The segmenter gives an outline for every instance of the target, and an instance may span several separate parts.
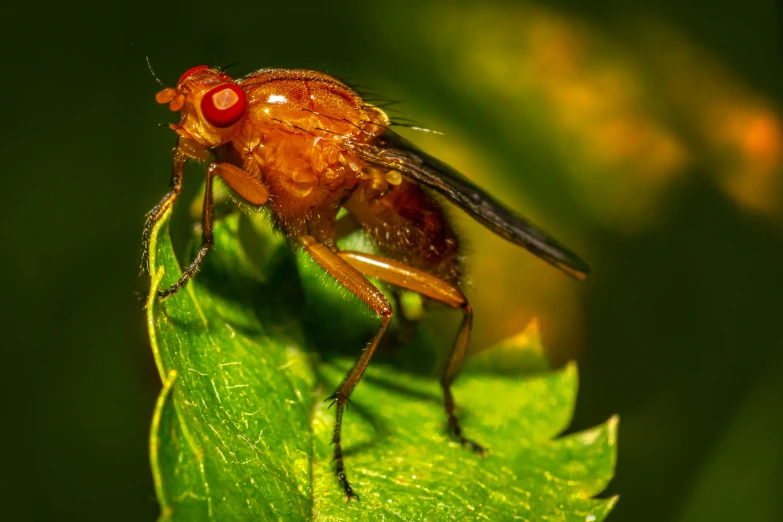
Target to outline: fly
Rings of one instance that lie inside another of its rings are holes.
[[[496,234],[522,247],[571,276],[582,279],[591,271],[585,262],[559,242],[507,208],[455,170],[432,157],[389,129],[391,121],[382,109],[364,102],[349,86],[323,73],[305,70],[262,69],[236,81],[218,69],[200,65],[185,72],[174,87],[158,92],[155,99],[181,115],[180,123],[170,126],[179,135],[173,161],[171,189],[147,216],[144,232],[143,267],[148,270],[150,232],[181,192],[185,158],[208,162],[204,201],[201,249],[176,283],[156,294],[162,299],[175,293],[195,275],[213,244],[213,180],[217,175],[247,204],[254,207],[270,206],[276,227],[314,259],[332,278],[370,306],[381,320],[381,326],[330,399],[336,405],[333,441],[336,478],[348,499],[359,498],[347,478],[342,450],[341,428],[344,408],[391,322],[392,308],[384,294],[366,278],[371,276],[395,286],[412,291],[461,311],[464,318],[441,379],[449,432],[457,441],[483,456],[486,448],[463,435],[450,387],[464,360],[474,313],[460,287],[463,280],[458,237],[431,191],[439,193]],[[374,240],[381,255],[339,250],[337,239],[360,227]],[[344,207],[352,218],[348,226],[337,226],[337,214]]]

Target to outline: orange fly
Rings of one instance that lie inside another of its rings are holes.
[[[181,114],[181,123],[170,126],[179,136],[174,155],[171,189],[148,215],[144,235],[144,265],[147,269],[149,237],[154,226],[181,192],[185,158],[208,162],[203,212],[202,247],[176,283],[157,294],[161,298],[174,294],[196,273],[213,244],[213,177],[218,176],[244,201],[254,207],[270,206],[277,227],[316,261],[333,278],[375,310],[382,324],[331,398],[337,407],[333,439],[336,476],[348,499],[358,497],[346,475],[342,451],[341,426],[344,407],[390,323],[393,310],[383,293],[366,278],[371,276],[460,310],[464,317],[441,380],[449,432],[464,445],[483,455],[484,447],[464,436],[457,417],[450,387],[461,366],[467,348],[472,322],[472,309],[460,288],[462,272],[459,259],[459,241],[431,190],[440,194],[497,234],[527,250],[570,275],[582,279],[590,268],[575,254],[494,199],[452,168],[423,152],[389,129],[391,121],[381,108],[365,103],[349,86],[325,74],[306,70],[262,69],[236,81],[218,69],[198,65],[184,73],[174,88],[167,88],[155,95],[158,102]],[[355,228],[360,227],[374,240],[383,256],[337,249],[336,216],[345,207]]]

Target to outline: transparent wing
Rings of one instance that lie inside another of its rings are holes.
[[[507,240],[523,247],[537,256],[574,277],[583,280],[590,271],[589,267],[581,258],[524,218],[514,213],[451,167],[420,150],[393,131],[388,131],[371,143],[352,143],[348,145],[359,157],[373,164],[397,170],[407,177],[438,192],[460,207],[480,223]]]

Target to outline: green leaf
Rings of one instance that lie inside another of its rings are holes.
[[[324,399],[339,384],[376,322],[354,299],[345,300],[332,284],[322,285],[320,269],[296,257],[285,243],[267,231],[261,234],[262,270],[245,254],[238,216],[231,216],[216,225],[216,246],[201,273],[181,291],[163,302],[147,301],[147,316],[152,347],[164,387],[157,404],[150,437],[151,463],[162,520],[182,521],[311,520],[498,520],[603,521],[617,499],[593,499],[610,481],[615,465],[617,418],[588,431],[555,439],[569,424],[576,396],[577,376],[575,364],[555,371],[546,370],[538,332],[535,327],[470,361],[454,388],[465,433],[491,449],[483,459],[453,442],[445,435],[445,419],[438,381],[430,370],[436,359],[422,352],[433,352],[431,339],[422,334],[405,349],[374,360],[353,396],[342,425],[347,471],[362,502],[347,502],[332,472],[330,439],[334,416]],[[152,243],[152,290],[172,284],[181,273],[169,239],[157,226]]]

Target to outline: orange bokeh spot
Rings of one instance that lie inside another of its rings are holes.
[[[769,165],[779,163],[781,158],[781,144],[783,141],[783,132],[781,132],[781,127],[780,120],[772,114],[766,112],[752,115],[745,124],[741,143],[746,155],[763,163]]]

